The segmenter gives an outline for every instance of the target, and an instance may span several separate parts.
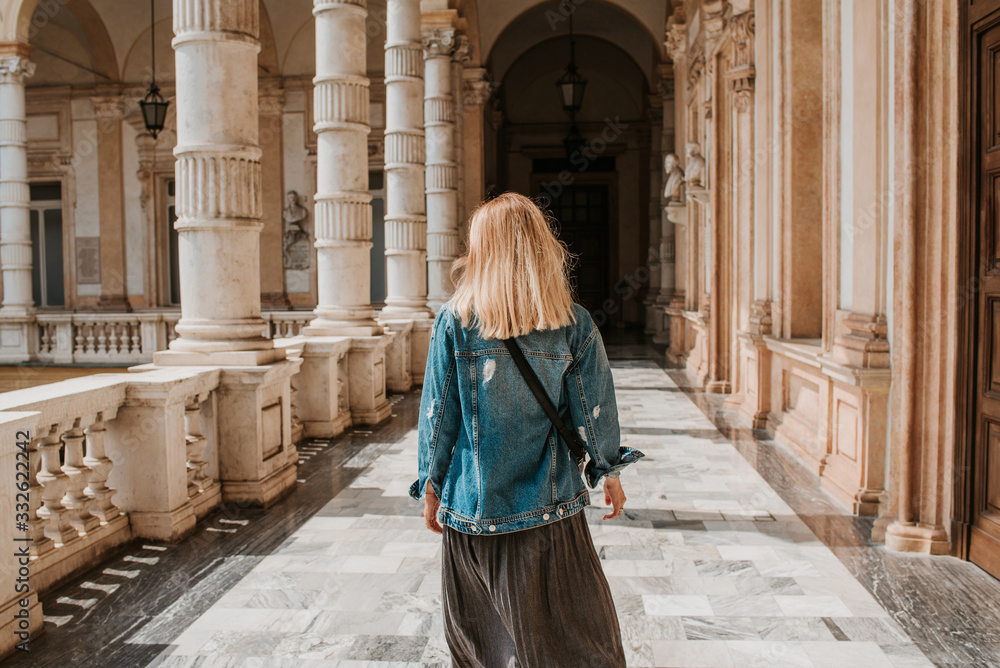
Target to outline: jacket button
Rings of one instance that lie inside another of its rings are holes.
[[[559,514],[561,515],[565,513],[565,509],[564,508],[560,508],[558,511]]]
[[[546,512],[543,516],[543,520],[548,520],[550,519],[550,515],[547,513]]]
[[[490,524],[489,529],[491,532],[495,532],[496,531],[496,527],[495,525],[491,525]]]

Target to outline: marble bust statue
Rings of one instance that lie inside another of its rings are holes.
[[[668,204],[683,201],[682,191],[685,179],[684,171],[679,167],[679,159],[675,154],[671,153],[666,156],[664,160],[664,167],[666,178],[666,183],[663,195]]]
[[[686,145],[687,164],[684,174],[684,179],[685,183],[693,187],[704,188],[705,160],[701,154],[701,150],[698,144],[693,142]]]

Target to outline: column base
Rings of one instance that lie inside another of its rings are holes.
[[[387,321],[382,323],[386,331],[394,334],[393,340],[387,348],[385,356],[386,362],[386,384],[388,390],[397,393],[409,392],[413,385],[413,381],[411,357],[413,321]]]
[[[268,365],[286,359],[285,350],[280,348],[266,348],[268,349],[203,352],[170,350],[154,352],[153,357],[153,366],[215,366],[248,367]]]
[[[224,502],[250,505],[251,506],[267,508],[291,492],[296,483],[297,468],[295,461],[290,461],[262,479],[253,481],[223,481],[222,488],[222,498]]]
[[[220,436],[218,445],[219,479],[222,485],[223,500],[265,506],[272,504],[295,484],[298,455],[291,438],[291,376],[297,373],[303,360],[289,359],[265,366],[222,369],[218,389],[217,429]]]
[[[173,510],[160,512],[128,511],[128,518],[131,525],[134,537],[167,542],[176,543],[192,533],[196,527],[197,518],[194,507],[189,502]]]
[[[353,340],[348,337],[301,336],[289,341],[288,348],[301,347],[300,357],[304,361],[295,379],[295,387],[299,389],[296,396],[296,410],[303,427],[304,436],[308,438],[331,438],[340,434],[352,423],[350,414],[349,395],[350,380],[348,370],[348,357]]]
[[[193,507],[196,519],[200,520],[222,503],[222,491],[221,486],[217,481],[213,481],[211,484],[196,495],[190,498],[189,502]]]
[[[314,322],[302,328],[301,334],[305,336],[334,337],[350,337],[357,336],[362,337],[373,336],[377,336],[383,333],[383,328],[376,323],[369,325],[355,325],[343,323],[325,323],[315,324],[319,321],[312,321]]]
[[[18,315],[6,314],[0,309],[0,364],[16,364],[31,361],[36,349],[35,340],[37,336],[34,317],[22,314]]]
[[[895,521],[886,528],[885,535],[885,547],[893,551],[919,553],[934,555],[945,555],[950,553],[950,542],[945,527],[919,524],[910,522],[903,522]]]
[[[376,425],[391,417],[392,409],[388,402],[386,392],[386,352],[392,343],[395,335],[387,334],[383,336],[352,338],[349,356],[349,390],[351,419],[354,424]]]

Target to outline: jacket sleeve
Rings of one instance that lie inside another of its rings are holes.
[[[590,457],[584,472],[589,487],[595,488],[605,475],[619,471],[644,456],[642,452],[629,447],[621,446],[621,433],[613,379],[605,348],[598,329],[587,315],[591,329],[570,366],[567,374],[568,394],[573,424]]]
[[[456,375],[456,360],[454,352],[454,332],[452,328],[451,315],[446,304],[438,314],[432,330],[419,410],[418,441],[418,478],[411,486],[409,493],[412,498],[421,500],[429,480],[438,499],[442,498],[442,484],[450,463],[462,424],[462,413]]]

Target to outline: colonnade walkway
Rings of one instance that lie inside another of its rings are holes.
[[[686,390],[683,376],[653,361],[663,354],[642,345],[610,346],[624,440],[648,455],[621,476],[628,498],[624,519],[602,522],[603,506],[585,511],[616,601],[629,666],[869,666],[991,665],[1000,657],[996,607],[1000,585],[973,566],[953,559],[890,554],[861,540],[866,524],[839,511],[779,447],[757,443],[750,450],[738,431],[717,420],[719,401]],[[171,667],[373,667],[450,666],[440,611],[440,538],[424,528],[420,506],[406,495],[415,473],[418,391],[394,398],[394,420],[372,431],[356,430],[331,443],[315,442],[301,446],[300,484],[292,495],[268,511],[228,507],[180,546],[136,544],[119,557],[45,599],[46,633],[36,640],[31,665],[142,665]],[[917,586],[902,598],[892,592]]]

